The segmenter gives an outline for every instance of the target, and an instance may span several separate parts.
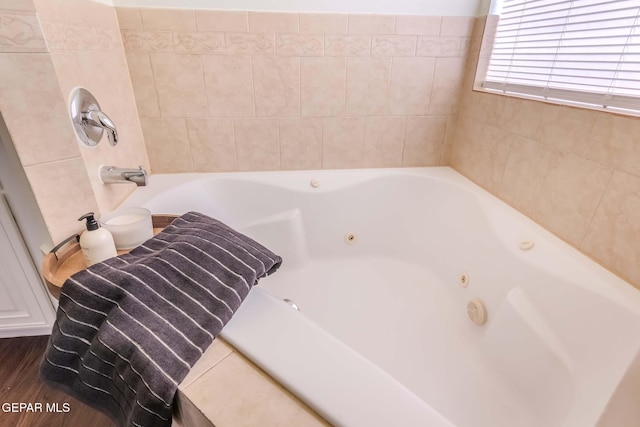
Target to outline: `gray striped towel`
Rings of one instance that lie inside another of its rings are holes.
[[[259,244],[216,220],[195,212],[190,212],[178,218],[160,233],[129,253],[94,265],[72,276],[63,285],[56,319],[40,371],[43,380],[110,416],[120,426],[162,427],[171,425],[172,403],[178,385],[238,308],[252,287],[260,278],[276,271],[281,263],[281,258]]]

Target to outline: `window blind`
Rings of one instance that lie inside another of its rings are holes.
[[[498,8],[499,19],[487,72],[483,87],[494,90],[532,95],[546,98],[592,104],[607,107],[640,110],[640,0],[503,0]]]

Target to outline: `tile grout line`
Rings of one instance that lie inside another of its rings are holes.
[[[602,202],[605,196],[611,185],[616,169],[611,168],[609,177],[606,185],[600,196],[599,200],[594,209],[588,224],[585,228],[584,232],[577,248],[581,251],[583,251],[583,246],[587,236]]]
[[[235,156],[235,171],[239,171],[239,164],[238,147],[236,135],[236,118],[231,118],[232,124],[232,134],[234,146]]]

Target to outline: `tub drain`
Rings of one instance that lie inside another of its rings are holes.
[[[467,309],[467,313],[469,317],[472,321],[478,325],[483,325],[487,320],[487,313],[486,308],[483,302],[479,298],[475,298],[468,302]]]

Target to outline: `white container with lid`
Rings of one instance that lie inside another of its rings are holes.
[[[100,221],[103,227],[110,231],[113,237],[117,250],[127,250],[135,248],[153,236],[153,230],[151,213],[148,209],[136,207],[127,207],[102,215]]]

